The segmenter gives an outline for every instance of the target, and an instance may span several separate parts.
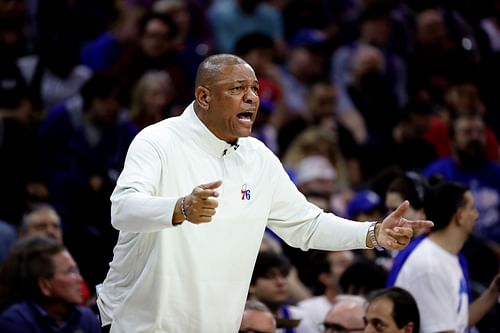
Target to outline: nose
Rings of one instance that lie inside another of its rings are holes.
[[[364,333],[374,333],[376,332],[373,326],[373,324],[372,326],[369,322],[365,327],[365,328],[363,332]]]
[[[251,88],[248,88],[245,93],[244,98],[246,103],[255,104],[259,102],[260,100],[258,94],[259,93],[255,91]]]

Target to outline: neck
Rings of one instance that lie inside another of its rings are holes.
[[[462,248],[467,238],[460,229],[455,229],[449,226],[448,228],[434,232],[428,237],[435,243],[446,251],[453,255],[457,255]]]
[[[325,290],[324,295],[327,299],[329,302],[333,304],[337,295],[339,295],[339,289],[336,287],[327,287]]]
[[[195,102],[193,106],[194,111],[196,115],[209,131],[219,139],[228,143],[234,145],[236,144],[238,140],[236,139],[232,141],[229,141],[221,137],[214,129],[212,125],[208,120],[206,115],[207,113],[202,108],[198,106],[196,102]]]
[[[39,305],[54,321],[56,323],[59,325],[63,323],[67,318],[72,310],[73,306],[69,305],[65,303],[58,302],[52,303],[54,302],[47,302],[43,303],[38,303],[38,307]]]

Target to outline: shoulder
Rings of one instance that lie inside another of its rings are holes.
[[[12,327],[25,327],[31,323],[32,325],[35,321],[35,317],[32,309],[27,302],[20,302],[12,305],[7,308],[1,313],[0,318],[0,326],[3,329],[12,325]]]
[[[424,239],[415,249],[409,256],[407,262],[403,266],[402,271],[406,271],[408,274],[408,271],[417,272],[419,273],[414,275],[441,275],[441,271],[443,270],[443,260],[448,258],[443,258],[442,254],[443,250],[438,247],[435,243],[428,239]]]
[[[252,154],[253,156],[274,163],[279,163],[281,166],[281,163],[278,158],[271,149],[270,149],[261,141],[253,137],[247,137],[245,138],[240,138],[238,142],[240,145],[238,151],[241,147],[241,152],[246,155],[245,158],[249,158]]]
[[[442,158],[430,163],[425,169],[422,173],[426,176],[429,176],[433,174],[433,173],[442,172],[449,169],[449,168],[453,167],[453,161],[451,157],[445,157],[447,158]]]
[[[297,304],[298,307],[307,311],[308,310],[314,310],[318,308],[319,307],[324,307],[326,304],[328,307],[332,307],[330,303],[325,296],[321,295],[322,296],[315,296],[308,299],[306,299],[302,301]]]
[[[182,130],[182,125],[180,121],[179,117],[173,117],[158,122],[148,126],[143,129],[138,133],[137,137],[140,139],[151,140],[155,140],[167,138],[176,134],[180,134]]]
[[[99,326],[99,322],[96,313],[92,311],[93,310],[88,307],[82,306],[78,306],[74,309],[79,313],[80,317],[79,322],[83,324],[91,326],[95,326],[95,325]]]

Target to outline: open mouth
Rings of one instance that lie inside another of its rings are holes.
[[[252,120],[253,113],[251,112],[242,112],[237,115],[238,119],[245,121],[251,122]]]

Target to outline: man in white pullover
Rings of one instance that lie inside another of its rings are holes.
[[[200,64],[196,77],[195,101],[179,116],[156,123],[140,132],[130,146],[123,171],[112,196],[112,224],[120,233],[108,274],[100,290],[98,301],[103,326],[110,326],[110,333],[151,332],[180,333],[236,333],[241,320],[253,267],[266,225],[289,244],[306,250],[310,248],[329,250],[380,247],[400,250],[408,243],[414,228],[429,227],[433,223],[426,221],[408,221],[401,217],[408,206],[407,201],[381,223],[355,223],[324,212],[307,201],[290,180],[277,157],[259,141],[249,136],[259,105],[259,84],[252,68],[239,57],[223,54],[209,57]]]

